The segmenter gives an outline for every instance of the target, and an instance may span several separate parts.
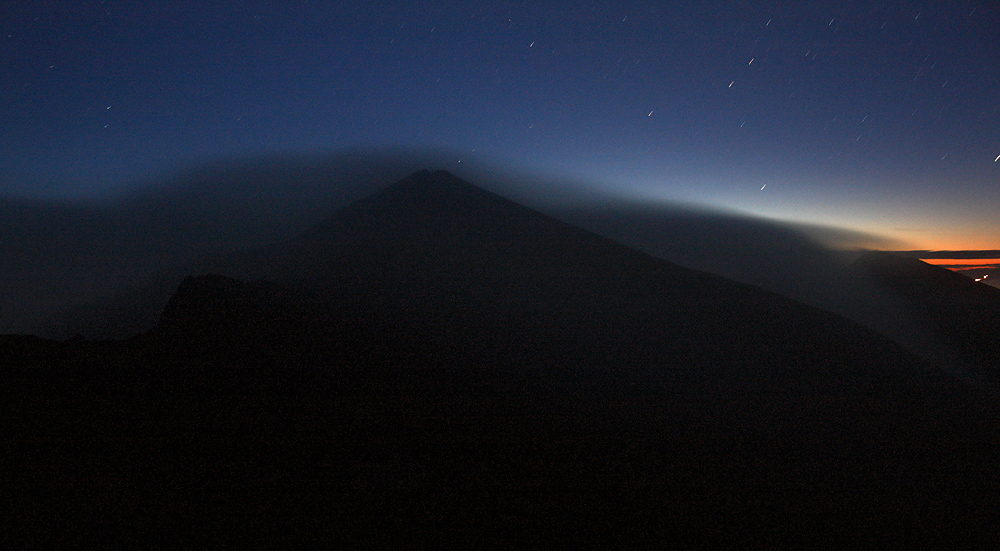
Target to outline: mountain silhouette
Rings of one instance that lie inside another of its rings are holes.
[[[208,541],[225,546],[549,546],[556,543],[605,547],[701,544],[724,546],[973,545],[996,541],[995,399],[988,389],[968,385],[860,324],[761,289],[667,262],[539,213],[443,172],[419,172],[361,199],[280,244],[215,254],[185,266],[151,329],[122,341],[1,336],[0,397],[12,417],[4,429],[8,499],[17,514],[0,517],[2,543],[24,547],[71,542],[85,546],[194,546]]]
[[[630,366],[742,368],[788,368],[915,363],[908,354],[883,337],[836,316],[768,292],[676,266],[549,217],[474,186],[444,172],[419,172],[346,208],[285,243],[206,262],[202,269],[244,280],[264,279],[322,297],[331,305],[377,324],[384,335],[406,335],[409,342],[394,342],[393,347],[432,351],[436,361],[461,361],[478,364],[535,361],[544,353],[549,363]]]

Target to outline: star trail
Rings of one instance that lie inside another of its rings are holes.
[[[612,192],[653,201],[682,201],[777,219],[832,225],[883,235],[920,250],[996,249],[1000,232],[1000,127],[998,7],[985,2],[713,2],[694,5],[676,2],[306,2],[52,2],[6,1],[0,8],[4,120],[0,193],[10,196],[77,198],[99,197],[111,190],[138,186],[172,172],[215,159],[284,152],[310,154],[373,147],[434,147],[471,161],[482,156],[555,175],[595,182]]]

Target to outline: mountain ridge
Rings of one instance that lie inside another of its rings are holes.
[[[802,343],[812,340],[818,348],[830,331],[856,332],[859,340],[874,342],[882,339],[841,318],[771,293],[677,266],[559,221],[474,186],[442,171],[417,173],[346,208],[285,243],[202,266],[203,271],[216,272],[244,280],[266,279],[342,301],[347,308],[353,301],[374,301],[412,330],[428,323],[422,312],[457,332],[469,332],[469,339],[504,347],[490,332],[489,323],[509,328],[526,342],[556,342],[560,338],[552,333],[531,335],[520,326],[539,323],[541,327],[574,327],[582,332],[578,342],[602,342],[615,349],[648,348],[656,338],[674,338],[674,347],[699,347],[698,335],[725,335],[730,347],[745,338],[767,339],[777,352],[782,346],[781,330],[768,328],[769,322],[778,325],[786,308],[801,320],[782,329]],[[657,319],[673,320],[671,312],[691,309],[692,326],[679,329],[684,336],[655,337]],[[738,314],[721,307],[718,298],[702,299],[699,294],[732,296],[728,303],[745,308]],[[706,344],[702,353],[721,362],[734,361]],[[801,322],[824,325],[824,330],[807,331],[793,327]],[[829,347],[829,356],[838,359],[844,354],[844,347]],[[759,357],[753,361],[775,365],[779,362]],[[686,360],[700,362],[691,351]],[[622,296],[607,302],[601,297]],[[596,309],[589,318],[585,308]]]
[[[0,336],[0,400],[12,415],[3,428],[10,504],[24,515],[0,515],[0,544],[49,546],[72,540],[86,547],[145,544],[283,547],[317,542],[326,546],[544,545],[555,541],[602,547],[705,544],[711,546],[979,545],[996,540],[995,397],[919,360],[888,339],[854,322],[761,289],[681,267],[520,206],[445,173],[421,172],[354,204],[283,244],[204,259],[180,280],[151,330],[120,341]]]

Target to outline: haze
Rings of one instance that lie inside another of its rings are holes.
[[[605,192],[634,201],[682,202],[781,220],[846,228],[903,242],[912,250],[998,250],[1000,115],[996,98],[997,5],[975,1],[939,3],[720,2],[688,5],[658,2],[547,3],[540,5],[499,2],[238,3],[4,2],[0,9],[0,54],[5,60],[0,98],[7,110],[0,145],[0,194],[19,197],[92,198],[146,186],[205,162],[280,154],[312,155],[368,147],[438,148],[453,152],[452,163],[481,156],[576,182],[596,182]]]

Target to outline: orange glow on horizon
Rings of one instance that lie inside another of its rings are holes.
[[[959,271],[985,269],[996,269],[1000,268],[1000,259],[920,259],[924,262],[934,265],[939,266],[955,271]]]

